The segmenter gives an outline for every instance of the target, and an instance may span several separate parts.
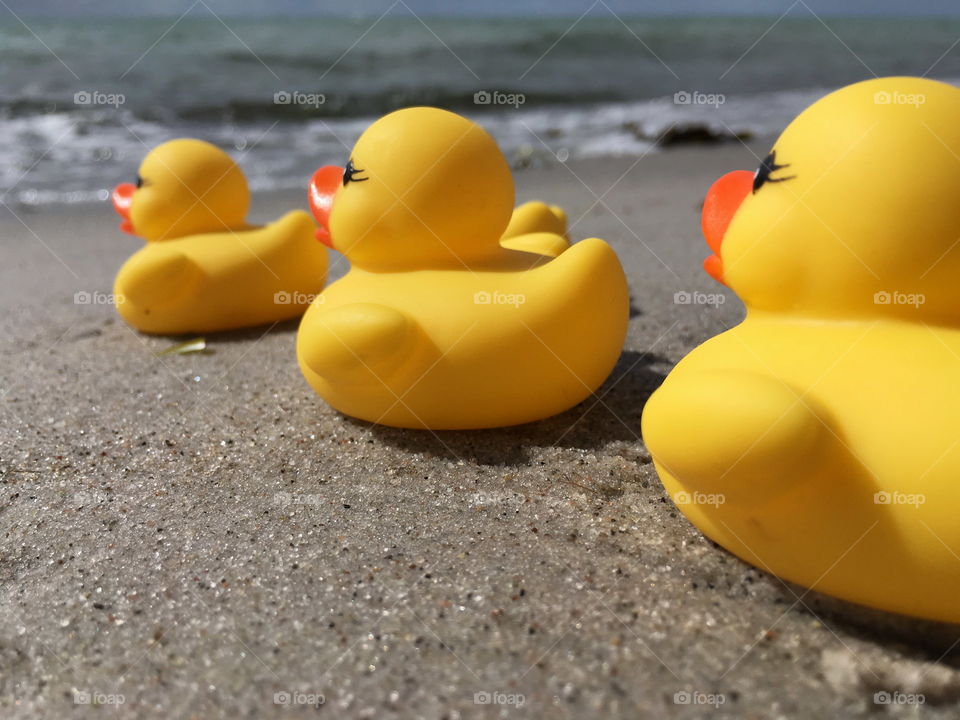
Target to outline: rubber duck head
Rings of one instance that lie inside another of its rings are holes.
[[[896,77],[863,81],[827,95],[804,111],[786,128],[755,172],[734,171],[713,184],[704,202],[702,228],[713,254],[705,262],[706,271],[732,288],[750,309],[822,317],[893,317],[955,324],[960,318],[960,203],[956,202],[960,179],[960,90],[949,85],[920,78]]]
[[[233,230],[243,228],[250,202],[250,195],[245,176],[230,156],[211,144],[196,139],[177,139],[162,144],[150,151],[141,163],[136,184],[124,183],[115,188],[112,197],[115,210],[122,217],[121,230],[141,237],[150,242],[175,239],[191,235]]]
[[[514,199],[514,188],[509,166],[492,137],[476,124],[454,113],[430,107],[416,107],[393,112],[376,121],[360,136],[345,167],[328,166],[319,169],[312,178],[308,202],[321,226],[317,238],[346,255],[354,266],[373,271],[391,271],[453,267],[462,268],[501,251],[498,241],[509,223]]]

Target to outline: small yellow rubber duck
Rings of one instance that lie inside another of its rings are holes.
[[[513,213],[514,188],[508,164],[493,139],[475,123],[442,109],[419,107],[397,111],[378,120],[360,137],[346,166],[320,168],[311,183],[310,203],[322,228],[317,235],[350,259],[351,271],[316,298],[302,320],[297,340],[299,364],[309,384],[328,402],[343,413],[375,423],[408,428],[458,429],[506,426],[540,419],[570,408],[589,396],[605,379],[618,359],[626,332],[629,300],[625,277],[615,253],[602,239],[588,239],[570,246],[564,236],[566,218],[561,210],[539,203],[526,204]]]
[[[259,325],[299,316],[323,287],[327,269],[327,250],[314,239],[316,227],[306,211],[293,211],[263,228],[245,223],[251,197],[244,174],[228,155],[211,144],[193,139],[177,139],[160,145],[147,154],[140,167],[137,184],[125,183],[113,190],[113,205],[122,219],[121,230],[140,236],[148,243],[123,264],[114,283],[117,312],[132,326],[145,333],[170,334],[219,331]]]
[[[703,208],[703,230],[714,254],[706,261],[706,271],[732,288],[748,307],[745,321],[703,344],[681,361],[645,405],[642,431],[664,485],[687,517],[709,537],[751,564],[811,589],[875,608],[939,621],[960,622],[960,285],[960,89],[921,78],[894,77],[866,81],[841,89],[816,102],[788,126],[754,174],[738,170],[723,177],[710,189]]]

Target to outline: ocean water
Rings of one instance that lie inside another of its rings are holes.
[[[829,89],[874,75],[928,74],[938,78],[960,77],[960,48],[953,48],[960,24],[949,20],[827,19],[827,24],[801,11],[774,24],[775,18],[620,19],[601,11],[583,18],[519,19],[416,18],[401,10],[380,18],[220,20],[198,7],[184,18],[80,21],[27,20],[28,28],[0,12],[0,194],[2,202],[34,204],[104,200],[113,184],[131,179],[148,148],[173,137],[192,136],[215,142],[238,157],[255,190],[303,187],[317,165],[343,162],[355,138],[376,116],[407,105],[430,104],[462,112],[485,124],[514,163],[545,163],[601,155],[633,155],[662,149],[657,140],[670,128],[673,142],[774,135],[800,110]]]

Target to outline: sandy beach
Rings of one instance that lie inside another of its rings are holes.
[[[0,367],[3,427],[0,443],[0,715],[10,718],[77,717],[212,718],[761,718],[956,717],[960,700],[959,630],[872,612],[790,586],[734,558],[695,531],[666,497],[638,431],[645,400],[684,353],[742,318],[742,305],[700,270],[706,250],[699,232],[699,202],[712,180],[728,170],[755,167],[767,144],[717,146],[679,148],[635,158],[560,163],[517,171],[518,201],[541,198],[567,208],[573,238],[604,237],[618,251],[631,285],[633,312],[624,354],[611,377],[593,398],[560,416],[516,428],[468,433],[400,431],[353,421],[326,407],[302,379],[294,358],[295,323],[207,337],[206,353],[156,357],[179,340],[143,336],[124,326],[108,301],[115,271],[141,241],[120,233],[108,205],[0,208],[0,242],[5,260]],[[306,201],[302,192],[256,196],[252,220],[266,221]],[[882,692],[924,694],[922,707],[874,702]]]

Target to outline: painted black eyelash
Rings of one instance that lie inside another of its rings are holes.
[[[781,169],[789,167],[791,164],[776,164],[776,150],[772,150],[761,163],[756,172],[753,183],[752,192],[755,193],[767,182],[781,182],[786,180],[793,179],[796,175],[778,178],[769,177],[775,172]]]
[[[136,186],[138,189],[143,187],[145,183],[142,177],[138,175],[136,178]]]
[[[370,179],[366,177],[362,178],[354,177],[358,174],[364,172],[364,170],[355,168],[352,159],[346,164],[343,176],[343,184],[344,186],[350,182],[361,182]]]

